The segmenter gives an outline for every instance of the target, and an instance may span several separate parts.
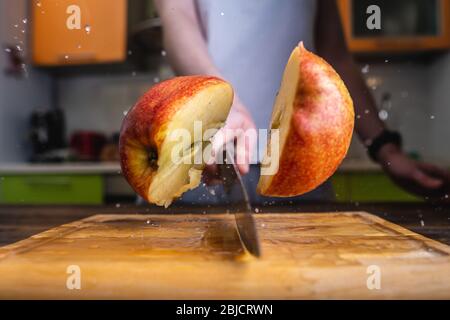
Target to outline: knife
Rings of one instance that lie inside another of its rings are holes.
[[[220,174],[227,197],[226,201],[235,217],[236,227],[241,242],[248,252],[257,257],[260,257],[260,249],[257,232],[255,221],[253,217],[248,195],[242,180],[242,178],[234,162],[234,158],[225,150],[223,155],[224,163],[220,165]]]

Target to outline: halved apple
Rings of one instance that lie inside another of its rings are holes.
[[[149,202],[168,207],[172,201],[186,191],[195,188],[200,182],[205,162],[203,151],[213,134],[214,128],[218,129],[224,125],[233,101],[233,90],[230,84],[218,78],[209,76],[184,76],[171,79],[160,83],[149,90],[126,115],[122,125],[119,144],[122,173],[136,192]],[[172,135],[176,132],[188,133],[192,139],[177,139]],[[195,132],[194,127],[196,122],[201,124],[202,133]],[[178,151],[182,151],[179,156],[174,158]]]
[[[266,155],[263,161],[262,173],[265,166],[269,167],[273,165],[272,161],[278,161],[278,169],[275,173],[268,175],[261,175],[257,189],[260,194],[270,196],[286,197],[300,195],[316,188],[330,177],[336,170],[344,158],[350,145],[354,124],[354,112],[352,99],[345,85],[337,73],[326,61],[305,49],[301,42],[292,52],[284,72],[280,89],[275,101],[270,128],[279,130],[279,143],[277,155]],[[267,150],[276,150],[270,143],[274,143],[269,139]]]

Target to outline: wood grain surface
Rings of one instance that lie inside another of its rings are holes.
[[[255,214],[263,253],[260,259],[252,257],[243,250],[235,230],[233,216],[225,214],[211,215],[193,214],[171,215],[98,215],[52,229],[11,245],[0,248],[0,298],[22,298],[93,299],[97,298],[178,299],[232,299],[251,298],[274,299],[306,299],[349,298],[367,299],[450,298],[450,247],[364,212],[341,213]],[[68,289],[66,285],[68,277],[67,268],[73,265],[79,266],[81,273],[81,289]],[[367,285],[369,265],[380,269],[381,288],[370,290]]]

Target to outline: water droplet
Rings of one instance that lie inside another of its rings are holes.
[[[36,2],[36,6],[41,7],[41,3],[42,2],[38,1]]]
[[[67,61],[69,59],[69,55],[65,55],[64,57]]]
[[[161,82],[160,81],[159,77],[154,77],[153,80],[154,84],[155,83]]]
[[[434,114],[433,116],[432,114],[430,117],[431,120],[434,120],[435,118]]]
[[[447,199],[449,198],[449,195],[447,194],[445,194],[444,198]]]
[[[370,112],[370,110],[366,109],[365,109],[364,113],[367,114],[371,113]]]
[[[3,49],[5,50],[5,52],[9,53],[12,51],[10,50],[12,49],[8,48]]]
[[[388,112],[385,110],[380,110],[378,114],[379,119],[383,121],[387,120],[388,118]]]
[[[368,64],[366,64],[361,70],[361,71],[363,74],[367,74],[368,73],[370,68]]]
[[[27,24],[27,19],[25,18],[21,21],[25,24]]]
[[[362,118],[361,117],[359,114],[355,117],[358,119]]]
[[[163,51],[162,49],[161,54],[164,58],[167,54],[168,53],[164,50]]]
[[[77,47],[79,49],[83,48],[82,47],[80,43]]]
[[[210,189],[212,190],[209,190],[210,194],[214,196],[216,195],[216,193],[214,189]]]
[[[132,54],[132,50],[128,50],[128,55],[131,56]]]
[[[20,30],[22,31],[20,32],[24,34],[25,32],[25,30]]]
[[[224,16],[224,12],[221,12],[220,15],[223,16]]]
[[[254,209],[255,213],[259,213],[259,209],[257,208]]]
[[[20,45],[16,45],[17,50],[21,52],[22,51],[22,47]]]
[[[150,224],[151,222],[152,221],[148,220],[147,219],[146,224]]]
[[[124,110],[126,111],[123,111],[123,115],[126,116],[128,114],[128,110]]]
[[[424,221],[422,220],[420,221],[421,227],[424,227],[425,225]]]
[[[384,62],[387,63],[390,61],[387,59],[386,58]]]
[[[262,228],[265,228],[266,225],[263,223],[261,225]]]
[[[134,70],[131,75],[134,77],[136,76],[136,72]]]
[[[119,204],[118,202],[115,206],[116,208],[120,208],[121,206],[120,202]]]
[[[84,31],[88,34],[90,34],[91,30],[91,26],[87,24],[84,29],[86,30]]]

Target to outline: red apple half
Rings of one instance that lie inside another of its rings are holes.
[[[218,78],[209,76],[186,76],[176,77],[158,84],[153,87],[139,99],[137,103],[127,114],[122,125],[119,146],[122,172],[129,183],[138,194],[151,203],[167,206],[176,198],[186,191],[196,187],[200,182],[205,160],[201,154],[201,164],[192,159],[198,156],[197,152],[202,152],[212,136],[205,137],[203,133],[215,131],[210,129],[223,127],[233,101],[233,90],[230,84]],[[172,133],[181,129],[190,133],[192,140],[188,141],[182,139],[178,140],[170,138]],[[175,148],[185,152],[188,161],[174,161],[173,152]],[[194,133],[194,122],[200,123],[203,132],[199,135]]]
[[[328,179],[336,170],[344,158],[350,145],[354,124],[354,112],[352,99],[345,85],[337,73],[326,61],[305,49],[301,42],[293,51],[286,66],[279,92],[276,98],[273,110],[270,128],[279,130],[279,139],[278,154],[267,154],[263,160],[262,173],[265,167],[273,166],[272,161],[277,161],[278,166],[274,173],[266,175],[261,175],[257,189],[260,194],[270,196],[286,197],[300,195],[313,190]],[[277,150],[271,147],[271,139],[269,139],[267,150]]]

